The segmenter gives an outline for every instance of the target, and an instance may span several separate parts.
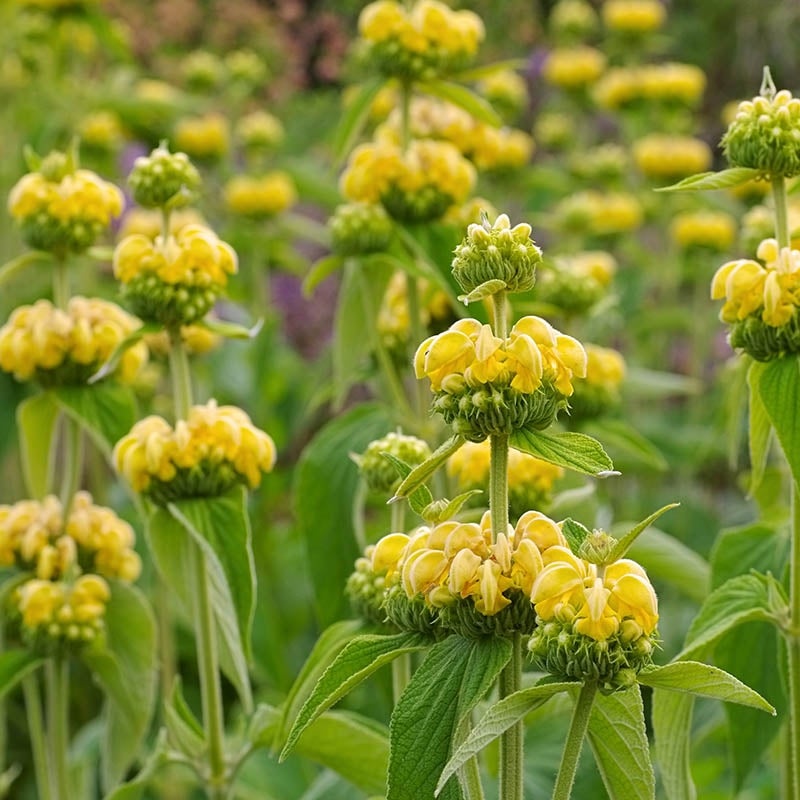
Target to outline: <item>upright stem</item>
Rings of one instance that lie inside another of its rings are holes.
[[[192,384],[188,356],[181,337],[180,327],[169,329],[170,346],[169,357],[172,382],[175,413],[177,419],[186,419],[192,406]]]
[[[551,800],[569,800],[574,782],[578,761],[589,720],[592,706],[597,690],[597,683],[589,682],[582,686],[577,698],[561,761],[559,771]]]
[[[43,722],[43,712],[38,677],[34,674],[28,674],[22,681],[28,728],[28,735],[31,745],[36,782],[37,796],[41,800],[52,800],[53,794],[52,777],[48,757],[47,745]]]
[[[790,242],[788,220],[788,206],[785,180],[782,175],[777,175],[772,178],[772,192],[775,210],[775,225],[776,237],[779,248],[790,247]]]
[[[404,653],[392,661],[392,684],[394,705],[396,705],[411,678],[412,666],[411,653]],[[405,511],[406,505],[405,501],[391,503],[391,532],[403,532],[405,525]]]
[[[47,707],[47,729],[56,800],[71,800],[68,766],[68,749],[69,737],[68,720],[69,688],[69,665],[67,660],[61,656],[48,659],[45,668],[46,699]]]
[[[491,296],[493,317],[493,329],[494,335],[502,339],[507,338],[508,334],[507,311],[507,303],[506,292],[501,291],[495,293]]]
[[[62,310],[66,309],[70,298],[70,278],[67,264],[65,259],[57,257],[54,262],[53,267],[53,302],[55,306]]]
[[[523,800],[523,750],[524,730],[522,720],[507,730],[500,739],[500,770],[499,793],[500,800]],[[511,659],[501,673],[499,683],[499,692],[501,699],[514,693],[520,689],[522,668],[522,657],[521,634],[515,633],[512,640],[512,652]]]
[[[462,790],[464,794],[465,800],[485,800],[484,790],[481,781],[479,762],[476,756],[472,756],[466,763],[459,772],[459,778]],[[467,715],[461,725],[454,743],[454,749],[460,745],[468,736],[473,724],[471,715]]]
[[[508,435],[490,435],[490,471],[489,504],[492,527],[492,538],[495,542],[500,533],[506,534],[509,522],[508,497]]]
[[[800,800],[800,489],[795,481],[792,481],[792,531],[790,557],[790,623],[787,644],[789,674],[790,712],[789,719],[790,729],[789,746],[790,780],[791,789],[790,796],[792,800]]]
[[[63,468],[60,492],[60,498],[65,519],[68,517],[73,498],[80,485],[81,474],[83,469],[83,445],[82,432],[79,423],[64,413],[62,417]]]

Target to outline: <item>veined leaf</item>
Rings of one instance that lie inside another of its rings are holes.
[[[571,550],[576,553],[579,551],[581,546],[587,537],[591,535],[591,531],[581,523],[569,517],[562,521],[562,531],[568,543]]]
[[[392,747],[389,762],[387,800],[418,800],[431,797],[436,789],[442,767],[451,753],[453,739],[464,718],[488,691],[511,656],[511,644],[509,640],[489,638],[468,640],[457,636],[451,636],[432,647],[402,694],[393,712],[390,727]],[[458,796],[456,783],[446,782],[439,791]]]
[[[465,439],[459,435],[454,435],[437,448],[429,458],[411,471],[401,483],[395,492],[394,497],[388,502],[394,502],[407,497],[415,491],[431,477],[464,443]]]
[[[762,174],[758,169],[742,167],[736,167],[716,172],[705,172],[690,176],[673,185],[656,189],[656,191],[691,191],[716,190],[735,187],[755,179]]]
[[[606,695],[598,694],[592,706],[587,733],[592,750],[610,800],[652,800],[655,796],[655,780],[646,730],[641,693],[637,685],[626,690]]]
[[[341,256],[333,254],[322,257],[315,262],[304,279],[302,285],[302,291],[305,297],[311,296],[318,285],[335,272],[343,268],[345,261]]]
[[[613,471],[613,464],[600,443],[591,437],[582,434],[571,432],[554,433],[545,431],[532,431],[523,429],[515,432],[509,438],[509,445],[513,448],[559,466],[596,477],[607,477],[619,474]]]
[[[753,360],[747,372],[747,383],[749,391],[749,411],[748,442],[751,468],[749,492],[751,496],[759,487],[763,478],[770,446],[772,427],[769,416],[762,400],[760,386],[762,377],[767,364]]]
[[[543,704],[555,694],[568,691],[577,684],[570,682],[554,682],[540,684],[520,690],[500,700],[490,707],[449,760],[441,774],[436,789],[437,794],[452,776],[471,759],[532,711]]]
[[[409,504],[413,511],[419,515],[423,515],[424,511],[431,502],[433,502],[433,497],[429,489],[422,483],[418,488],[413,491],[408,497]],[[381,455],[389,461],[396,469],[401,479],[405,479],[412,471],[412,467],[401,460],[389,452],[382,452]]]
[[[250,327],[227,321],[210,318],[206,318],[198,324],[207,330],[224,338],[238,340],[250,340],[256,337],[263,327],[264,321],[263,317]]]
[[[339,654],[324,672],[301,709],[290,731],[280,756],[281,760],[285,759],[305,729],[320,715],[376,670],[403,654],[423,649],[430,645],[430,640],[420,634],[406,632],[392,635],[368,634],[358,636],[347,643]]]
[[[25,484],[30,496],[35,499],[41,499],[52,490],[53,462],[56,448],[53,446],[60,410],[49,393],[45,392],[27,398],[18,405],[16,415],[19,432],[20,453]]]
[[[695,697],[689,694],[680,694],[671,691],[656,689],[653,693],[653,705],[652,716],[654,732],[655,750],[661,778],[668,800],[696,800],[697,794],[691,774],[690,756],[691,740],[691,724]]]
[[[505,281],[498,279],[491,279],[481,284],[467,294],[458,296],[458,300],[467,305],[470,303],[479,301],[492,296],[498,292],[506,289],[507,285]]]
[[[758,383],[761,399],[784,452],[795,482],[800,484],[800,419],[796,413],[800,400],[800,362],[797,355],[790,355],[770,361],[761,371]]]
[[[631,425],[624,420],[609,418],[594,420],[581,426],[581,432],[585,433],[602,442],[604,447],[609,453],[612,459],[620,463],[629,463],[639,468],[644,467],[661,472],[668,470],[668,463],[658,448]]]

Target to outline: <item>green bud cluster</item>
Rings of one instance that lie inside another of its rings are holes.
[[[628,632],[624,625],[618,633],[604,640],[596,640],[591,637],[572,631],[572,623],[553,620],[545,623],[540,621],[529,640],[528,647],[536,667],[559,679],[568,680],[597,681],[603,691],[611,691],[629,687],[635,680],[635,675],[645,667],[652,663],[652,653],[655,646],[656,636],[641,635],[633,639],[628,638]]]
[[[202,318],[210,311],[217,299],[219,288],[213,285],[201,287],[166,283],[152,273],[143,273],[122,286],[122,294],[136,315],[143,320],[157,322],[169,327],[188,325]]]
[[[140,205],[149,208],[177,208],[190,204],[201,182],[200,175],[185,153],[171,153],[163,143],[148,155],[137,158],[128,179],[134,200]]]
[[[80,253],[92,246],[108,226],[96,220],[59,219],[43,212],[22,220],[20,227],[23,239],[31,248],[58,253]]]
[[[608,564],[615,560],[612,555],[618,544],[618,540],[604,531],[600,530],[593,530],[584,540],[581,544],[577,554],[581,559],[597,565],[603,565]]]
[[[414,52],[405,47],[397,39],[388,39],[383,41],[371,43],[365,47],[363,54],[364,61],[383,75],[405,81],[430,81],[441,77],[444,73],[457,71],[469,65],[473,57],[466,53],[459,55],[431,45],[423,52]]]
[[[729,340],[731,347],[742,350],[758,361],[766,362],[790,354],[800,353],[800,315],[796,314],[785,324],[778,327],[768,325],[758,316],[750,316],[743,320],[732,325],[730,329]]]
[[[434,608],[427,603],[421,594],[410,598],[400,584],[395,584],[385,594],[383,604],[386,618],[403,631],[416,632],[438,639],[443,638],[446,633],[439,619],[440,609]]]
[[[439,619],[444,628],[466,638],[499,637],[509,637],[516,633],[529,634],[536,627],[536,615],[529,596],[518,589],[510,589],[505,595],[512,603],[493,615],[486,615],[477,610],[473,598],[459,598],[439,610]]]
[[[745,167],[757,169],[769,177],[781,176],[789,178],[800,174],[800,99],[795,98],[785,89],[771,96],[771,92],[741,103],[721,142],[726,157],[732,167]]]
[[[393,231],[392,221],[381,204],[351,203],[338,206],[328,223],[331,236],[333,252],[343,256],[365,255],[386,250],[390,242]]]
[[[355,563],[355,569],[348,579],[345,590],[355,614],[369,622],[380,624],[385,622],[387,617],[383,604],[385,593],[385,576],[377,574],[372,568],[368,550],[364,557],[358,558]]]
[[[591,275],[577,275],[564,270],[548,270],[542,272],[536,287],[536,298],[543,303],[553,305],[563,312],[570,315],[584,315],[607,293],[605,287]]]
[[[391,185],[388,190],[381,195],[381,204],[392,218],[401,222],[412,223],[421,223],[434,221],[440,219],[453,204],[454,200],[452,196],[441,191],[433,186],[424,186],[413,192],[404,191],[395,185]]]
[[[593,33],[599,25],[598,17],[591,4],[582,0],[561,0],[553,7],[550,15],[549,24],[550,31],[559,41],[566,42],[582,41]]]
[[[427,443],[419,438],[394,432],[391,432],[385,436],[370,443],[359,460],[359,468],[370,489],[385,494],[393,494],[401,480],[396,468],[382,453],[388,453],[412,467],[422,463],[432,454]]]
[[[455,248],[451,271],[464,292],[468,293],[490,280],[502,280],[508,292],[522,292],[533,288],[536,278],[536,267],[542,261],[541,251],[530,238],[531,227],[523,222],[511,228],[508,216],[502,213],[491,226],[486,218],[479,224],[469,224],[465,239]]]
[[[454,391],[436,393],[432,406],[433,410],[441,414],[454,431],[470,441],[480,442],[492,435],[508,435],[522,429],[544,430],[554,422],[559,411],[567,407],[567,399],[546,382],[532,393],[523,393],[509,386],[495,385],[486,385],[473,388],[464,383],[463,387]]]
[[[203,461],[190,468],[178,468],[174,477],[168,481],[162,481],[152,476],[144,493],[156,505],[164,506],[176,500],[203,497],[219,497],[237,484],[246,482],[245,478],[229,464],[209,461]]]

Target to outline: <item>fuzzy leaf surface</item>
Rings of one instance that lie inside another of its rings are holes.
[[[391,502],[408,497],[430,478],[465,442],[464,438],[459,435],[454,435],[447,440],[434,451],[432,455],[421,464],[417,466],[406,476],[397,489]]]
[[[735,167],[716,172],[712,171],[696,174],[688,177],[673,185],[657,189],[656,191],[695,191],[718,190],[738,186],[756,178],[761,174],[759,170],[753,168]]]
[[[598,477],[607,477],[613,473],[613,463],[599,442],[591,437],[583,434],[572,432],[553,433],[544,431],[531,431],[523,429],[512,433],[509,438],[509,445],[515,449],[554,464],[588,475]]]

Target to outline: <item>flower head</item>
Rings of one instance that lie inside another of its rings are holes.
[[[648,178],[659,180],[673,180],[706,170],[711,166],[712,154],[708,145],[699,138],[653,133],[634,142],[633,149],[634,161],[641,172]]]
[[[666,9],[661,0],[606,0],[602,7],[601,13],[603,22],[607,29],[619,33],[640,35],[657,30],[662,26],[666,18]]]
[[[543,67],[542,76],[546,82],[563,89],[574,90],[584,89],[596,82],[604,72],[606,65],[606,57],[597,49],[584,45],[553,49],[548,55]]]
[[[137,158],[127,179],[135,200],[138,204],[147,208],[179,207],[187,205],[192,201],[201,181],[199,173],[185,153],[179,152],[171,153],[165,143],[153,150],[149,155]]]
[[[218,159],[225,155],[230,148],[230,130],[227,118],[217,113],[210,113],[202,116],[185,118],[176,123],[174,134],[176,146],[193,158],[201,160],[213,160]]]
[[[389,495],[393,494],[400,482],[400,477],[393,463],[382,454],[387,453],[411,467],[417,466],[426,460],[431,454],[430,448],[426,442],[416,437],[396,432],[391,432],[386,435],[368,444],[363,454],[357,457],[360,472],[371,490]]]
[[[229,210],[238,215],[256,218],[268,218],[285,211],[297,201],[297,194],[294,184],[286,173],[276,171],[257,177],[245,175],[236,176],[230,179],[224,188],[224,199]]]
[[[695,248],[703,248],[719,252],[726,252],[733,244],[736,234],[736,223],[733,217],[725,211],[700,210],[679,213],[673,219],[670,225],[670,235],[674,242],[683,250],[689,250]]]

